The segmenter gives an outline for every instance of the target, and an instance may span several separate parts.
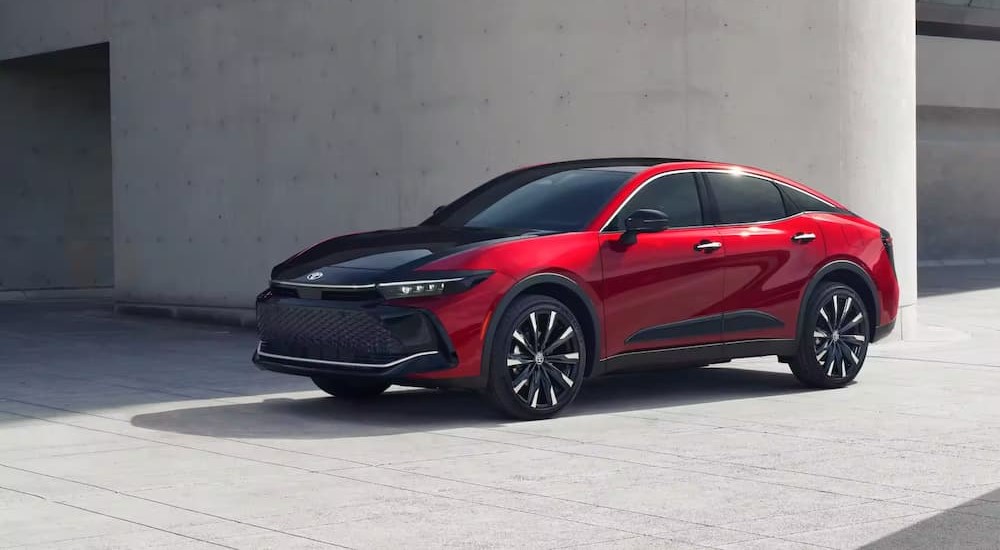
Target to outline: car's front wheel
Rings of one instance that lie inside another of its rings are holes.
[[[798,344],[797,354],[789,362],[792,372],[805,385],[818,388],[839,388],[847,385],[858,375],[866,359],[870,336],[870,324],[866,305],[856,291],[845,285],[838,283],[826,283],[819,286],[808,304]]]
[[[491,351],[488,393],[494,403],[506,414],[519,419],[531,420],[549,418],[570,404],[578,393],[583,381],[587,358],[587,343],[581,325],[572,311],[561,302],[548,296],[528,295],[516,299],[499,320],[492,344]]]
[[[358,400],[370,399],[376,397],[385,391],[390,385],[389,383],[371,380],[339,378],[316,376],[311,378],[316,385],[325,392],[333,396],[345,399]]]

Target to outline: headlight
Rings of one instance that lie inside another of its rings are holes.
[[[429,297],[460,292],[469,289],[488,277],[493,272],[476,272],[471,274],[452,277],[396,282],[379,283],[376,287],[383,297],[387,299],[416,298],[421,297]]]

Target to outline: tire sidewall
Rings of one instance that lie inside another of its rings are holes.
[[[840,283],[827,283],[819,287],[810,301],[807,314],[799,340],[799,360],[813,375],[818,383],[824,386],[835,387],[845,386],[855,379],[864,367],[871,338],[871,323],[868,305],[855,290],[848,286]],[[864,318],[862,322],[863,331],[866,341],[863,352],[859,357],[859,366],[845,378],[836,378],[828,377],[823,367],[816,358],[815,345],[812,334],[817,327],[820,308],[825,306],[835,294],[848,295],[861,306]]]
[[[557,414],[574,401],[581,388],[589,360],[588,345],[582,326],[574,313],[560,301],[548,296],[529,294],[516,298],[505,311],[499,321],[491,343],[488,368],[489,372],[487,392],[496,405],[504,412],[521,419],[530,420],[549,418]],[[580,361],[569,392],[556,407],[538,410],[532,408],[523,402],[513,393],[511,373],[506,364],[509,341],[516,325],[532,311],[543,307],[553,309],[569,321],[580,340]]]

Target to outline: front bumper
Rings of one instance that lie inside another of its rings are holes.
[[[261,369],[306,376],[333,375],[399,380],[412,375],[449,369],[457,365],[457,357],[448,336],[433,313],[422,309],[391,306],[372,300],[344,300],[302,299],[288,293],[282,296],[270,290],[258,296],[257,309],[259,342],[253,357],[254,363]]]

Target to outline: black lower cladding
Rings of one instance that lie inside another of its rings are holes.
[[[373,301],[341,301],[292,298],[265,292],[257,300],[257,316],[260,347],[254,361],[263,367],[280,366],[283,372],[299,371],[303,374],[332,373],[407,374],[448,368],[454,364],[454,353],[446,334],[432,314],[423,310],[390,306]]]
[[[627,344],[642,342],[703,336],[712,337],[725,333],[734,333],[746,331],[780,328],[784,326],[783,322],[775,317],[764,312],[753,310],[739,310],[716,315],[696,318],[642,329],[626,339]]]

